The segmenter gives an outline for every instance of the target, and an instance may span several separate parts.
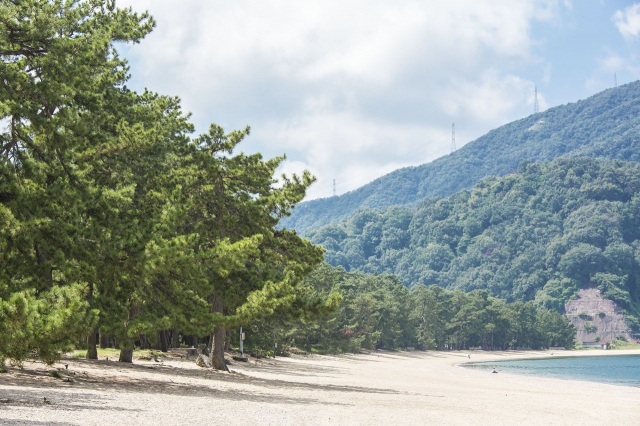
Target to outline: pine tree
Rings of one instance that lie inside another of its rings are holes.
[[[247,155],[243,153],[234,154],[234,150],[249,133],[249,128],[225,134],[221,126],[211,125],[210,131],[194,141],[190,173],[192,181],[182,190],[186,197],[183,204],[188,206],[184,214],[184,221],[179,227],[197,236],[196,252],[201,256],[203,273],[209,285],[208,297],[214,317],[212,340],[212,363],[216,369],[226,369],[224,361],[224,340],[226,328],[291,307],[296,300],[296,290],[304,276],[322,260],[322,249],[297,236],[294,232],[276,229],[278,223],[304,195],[313,178],[307,173],[289,178],[284,176],[278,181],[273,177],[284,156],[265,161],[260,154]]]
[[[126,126],[119,113],[122,105],[129,105],[132,94],[124,86],[127,74],[126,63],[119,58],[113,46],[114,41],[137,42],[152,28],[153,22],[148,16],[116,9],[113,2],[91,1],[31,1],[4,1],[0,6],[0,74],[3,80],[0,95],[0,120],[4,125],[0,134],[0,245],[2,249],[0,280],[1,323],[13,322],[12,333],[2,334],[3,348],[27,347],[41,353],[51,354],[66,347],[77,338],[77,333],[92,328],[96,312],[87,308],[96,274],[95,266],[101,245],[98,239],[104,234],[104,219],[112,207],[109,201],[122,198],[122,188],[105,186],[110,158],[127,154],[116,135]],[[28,352],[4,352],[8,357],[24,358]]]

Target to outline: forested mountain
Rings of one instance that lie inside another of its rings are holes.
[[[522,161],[541,162],[564,156],[580,156],[640,161],[640,97],[640,81],[604,91],[585,100],[553,108],[508,124],[492,131],[451,154],[424,165],[400,169],[345,195],[305,202],[296,207],[291,217],[281,220],[281,226],[295,229],[304,235],[308,230],[348,217],[359,209],[381,208],[386,206],[415,204],[426,197],[450,195],[462,189],[467,189],[486,176],[501,176],[513,172]]]
[[[347,220],[311,231],[308,237],[327,248],[326,261],[349,270],[395,274],[407,286],[436,284],[449,289],[468,291],[487,289],[491,295],[511,301],[517,300],[534,301],[540,305],[560,310],[579,288],[598,287],[606,298],[613,300],[626,309],[631,323],[637,324],[640,304],[640,163],[582,158],[565,158],[542,164],[521,164],[517,171],[504,177],[488,177],[471,188],[445,198],[439,197],[428,198],[416,207],[391,207],[381,210],[362,210]]]

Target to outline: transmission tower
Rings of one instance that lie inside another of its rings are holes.
[[[539,108],[537,90],[537,86],[535,87],[534,102],[534,114],[535,114],[539,113]]]
[[[452,123],[452,138],[451,151],[452,153],[456,151],[455,134],[455,123]]]
[[[333,195],[335,198],[336,194],[336,181],[334,177],[333,182]]]
[[[614,88],[617,88],[617,73],[614,73]]]

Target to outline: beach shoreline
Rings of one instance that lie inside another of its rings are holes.
[[[578,357],[609,356],[640,355],[640,349],[617,350],[591,349],[571,350],[556,349],[552,350],[494,351],[457,351],[469,355],[465,361],[464,359],[457,365],[479,362],[485,363],[495,361],[535,360],[536,359],[549,359],[563,357],[567,358]],[[479,355],[477,358],[470,359],[473,354]],[[476,360],[480,358],[483,360]]]
[[[309,425],[336,424],[363,425],[376,423],[400,425],[423,424],[541,424],[568,425],[595,423],[602,425],[640,423],[640,396],[637,388],[572,380],[505,374],[494,374],[463,367],[465,363],[572,356],[602,356],[636,354],[640,351],[600,350],[574,351],[526,351],[376,352],[354,355],[316,355],[232,362],[229,373],[197,367],[194,362],[171,358],[127,364],[103,360],[65,359],[49,367],[41,363],[27,363],[23,370],[12,367],[8,373],[0,374],[0,425],[110,425],[115,424],[172,425],[209,423],[224,424],[296,424]]]

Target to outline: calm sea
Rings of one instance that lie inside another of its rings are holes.
[[[483,369],[490,372],[494,367],[498,372],[502,372],[560,378],[591,381],[629,386],[640,387],[640,355],[610,355],[611,356],[556,357],[545,359],[538,359],[488,362],[465,364],[471,368]]]

